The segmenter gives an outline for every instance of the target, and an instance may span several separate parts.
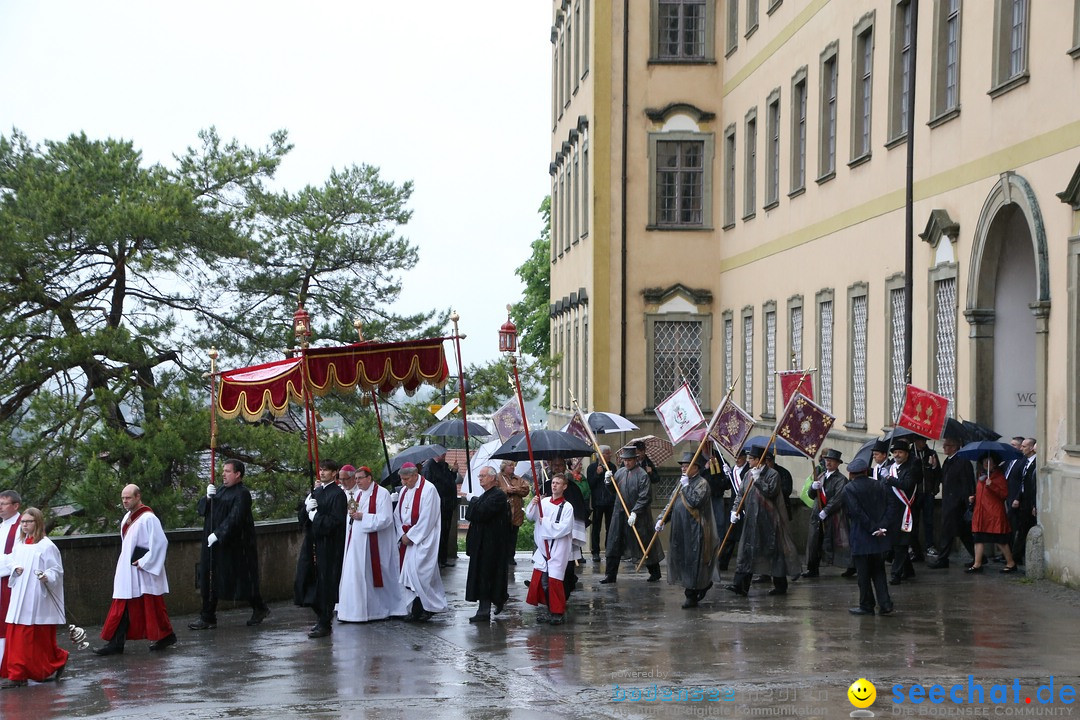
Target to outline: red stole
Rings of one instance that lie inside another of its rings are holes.
[[[148,512],[153,513],[152,509],[146,505],[141,505],[138,509],[131,513],[127,520],[122,524],[121,531],[122,538],[125,537],[128,530],[140,516]]]
[[[5,619],[10,601],[11,589],[5,579],[4,581],[0,582],[0,638],[5,638],[7,626]],[[3,554],[10,554],[14,546],[17,531],[19,527],[18,519],[22,514],[16,516],[16,521],[12,524],[4,545]]]
[[[423,477],[419,477],[412,496],[410,524],[404,524],[404,517],[401,517],[401,503],[399,503],[398,512],[402,522],[402,529],[403,535],[409,531],[418,521],[419,517],[421,492],[425,482]],[[403,565],[406,549],[406,545],[402,542],[399,546],[399,570]]]
[[[368,534],[369,538],[369,555],[372,579],[373,586],[379,588],[383,587],[383,582],[381,570],[381,562],[379,550],[378,532],[372,532]],[[376,503],[379,490],[378,484],[373,484],[372,490],[369,501],[368,513],[374,515],[376,512]]]

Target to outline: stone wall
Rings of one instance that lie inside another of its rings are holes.
[[[105,535],[87,535],[51,538],[60,549],[65,569],[65,592],[69,621],[86,626],[102,625],[111,602],[113,577],[120,548],[119,533]],[[258,523],[256,527],[260,564],[262,594],[268,602],[292,600],[296,559],[302,538],[296,519]],[[171,591],[165,598],[170,615],[196,614],[201,607],[201,597],[196,582],[203,533],[202,529],[180,529],[166,532],[170,544],[166,564]],[[222,602],[219,607],[224,610],[234,607],[246,607],[246,603]]]

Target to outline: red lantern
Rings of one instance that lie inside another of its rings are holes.
[[[499,331],[499,351],[514,354],[517,349],[517,334],[516,327],[510,319],[508,314],[508,319],[501,327]]]

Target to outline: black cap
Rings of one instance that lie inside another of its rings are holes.
[[[857,457],[849,463],[848,462],[847,468],[849,475],[865,474],[868,470],[868,464],[866,460],[860,457]]]

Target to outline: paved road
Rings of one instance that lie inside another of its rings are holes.
[[[853,617],[846,610],[855,603],[856,586],[830,567],[819,579],[794,582],[787,597],[767,597],[763,586],[755,586],[748,599],[715,589],[696,611],[681,611],[682,592],[664,583],[650,584],[625,565],[616,586],[600,586],[598,569],[590,563],[583,572],[584,589],[571,597],[569,622],[561,627],[536,626],[534,610],[523,603],[527,560],[519,554],[515,594],[502,621],[479,627],[465,621],[475,608],[463,602],[467,558],[444,572],[452,611],[423,626],[391,621],[361,625],[337,625],[331,639],[308,640],[304,633],[314,619],[310,611],[279,604],[261,628],[245,627],[246,610],[221,613],[216,631],[186,631],[187,617],[174,618],[181,642],[163,653],[148,654],[145,642],[130,643],[124,656],[105,658],[74,650],[64,680],[0,692],[2,720],[41,720],[64,717],[125,718],[275,718],[279,717],[462,718],[776,717],[841,718],[853,711],[846,690],[855,679],[865,677],[877,686],[876,716],[1079,716],[1080,710],[1060,702],[1061,689],[1080,685],[1080,596],[1059,586],[991,572],[970,577],[959,570],[929,571],[917,564],[918,579],[893,590],[898,612],[890,617]],[[906,697],[912,684],[943,684],[944,702],[912,704]],[[1053,676],[1056,703],[1042,706],[1034,692]],[[1008,697],[992,696],[993,684],[1008,684]],[[905,702],[896,705],[891,687],[902,684]],[[968,692],[975,700],[981,685],[983,703],[967,704]],[[1013,680],[1019,680],[1018,703],[1013,703]],[[696,691],[714,700],[691,702]],[[676,698],[668,703],[652,699],[654,694]]]

